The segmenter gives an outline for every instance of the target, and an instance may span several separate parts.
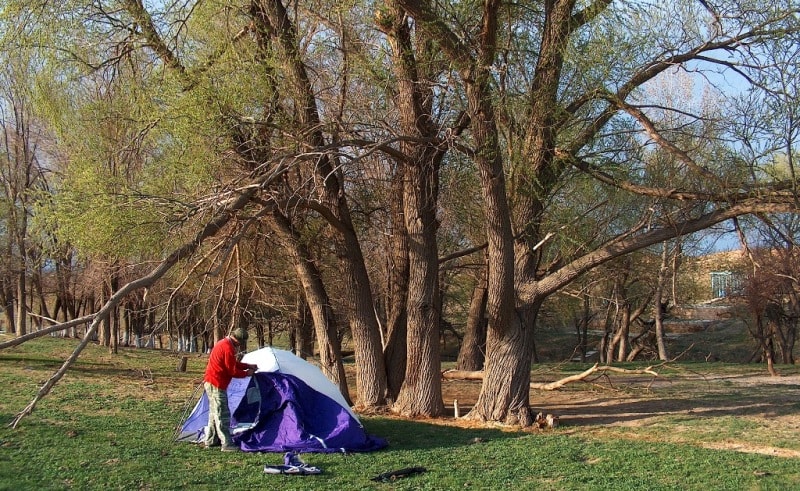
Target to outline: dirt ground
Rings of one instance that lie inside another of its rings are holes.
[[[651,433],[649,428],[674,419],[730,421],[729,417],[746,420],[758,427],[759,434],[745,435],[741,438],[710,439],[698,443],[705,447],[794,458],[800,458],[800,445],[794,449],[769,445],[777,440],[796,441],[800,439],[800,373],[793,367],[786,368],[785,373],[778,377],[770,377],[762,365],[750,365],[734,371],[720,370],[711,366],[705,370],[664,377],[618,374],[594,375],[587,380],[572,383],[559,390],[532,390],[530,403],[534,411],[558,415],[560,431],[585,435],[612,432],[626,428],[636,430],[623,432],[624,437],[644,440],[662,437]],[[441,424],[475,427],[475,422],[453,418],[455,400],[462,417],[473,406],[480,389],[480,381],[447,380],[443,381],[443,396],[449,414],[437,422]],[[551,382],[556,379],[543,374],[533,378],[538,382]],[[675,429],[676,433],[697,431],[691,427]]]
[[[783,365],[778,367],[779,377],[770,377],[764,364],[749,363],[753,350],[753,343],[744,324],[739,319],[703,319],[685,320],[692,328],[675,329],[669,337],[670,353],[680,353],[676,363],[657,364],[654,369],[658,376],[620,373],[594,374],[584,380],[568,384],[557,390],[531,389],[530,404],[533,411],[559,416],[559,432],[582,435],[656,441],[667,440],[714,448],[794,458],[800,458],[800,365]],[[442,379],[442,392],[447,414],[430,423],[474,428],[482,425],[469,419],[454,417],[456,403],[461,417],[466,415],[478,398],[481,381]],[[570,362],[561,361],[573,356],[570,346],[571,338],[554,336],[539,346],[567,346],[563,352],[556,352],[539,367],[533,366],[532,383],[548,383],[561,379]],[[542,431],[531,428],[522,431]]]

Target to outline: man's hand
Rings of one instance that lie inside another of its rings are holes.
[[[246,373],[248,376],[252,376],[255,374],[256,370],[256,368],[251,365],[246,371]]]

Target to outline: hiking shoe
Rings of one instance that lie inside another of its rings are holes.
[[[226,452],[237,452],[241,451],[241,448],[237,446],[231,445],[221,446],[221,451]]]
[[[212,443],[204,442],[203,444],[204,448],[206,448],[219,447],[221,444],[217,442],[218,443]]]

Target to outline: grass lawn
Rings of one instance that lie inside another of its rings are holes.
[[[600,388],[600,380],[568,387],[546,403],[561,410],[563,424],[554,430],[522,432],[510,428],[457,426],[450,421],[412,421],[388,417],[361,417],[368,432],[389,439],[389,448],[378,452],[346,455],[303,454],[304,461],[324,470],[317,476],[288,476],[263,474],[263,465],[283,463],[281,453],[227,453],[172,442],[176,428],[195,401],[206,358],[190,354],[187,373],[176,372],[180,355],[168,352],[122,348],[117,356],[90,345],[70,371],[15,430],[7,426],[72,351],[77,341],[46,337],[0,352],[0,490],[95,489],[154,490],[187,489],[405,490],[506,489],[575,490],[697,490],[800,489],[800,401],[798,384],[744,385],[734,381],[763,367],[750,366],[678,364],[669,368],[660,387],[648,386],[644,394],[620,383]],[[370,480],[384,471],[423,466],[428,472],[386,483]],[[536,365],[535,374],[551,369],[549,376],[570,373],[583,367]],[[602,407],[607,419],[589,417]],[[788,374],[798,376],[795,367],[778,367]],[[625,415],[636,409],[641,411],[635,419]],[[618,415],[623,424],[609,424]],[[672,409],[656,411],[660,403]],[[703,370],[703,377],[686,377]]]

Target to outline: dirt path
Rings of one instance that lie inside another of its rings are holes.
[[[653,434],[652,428],[660,428],[663,433],[665,425],[677,425],[669,434],[670,441],[695,444],[704,447],[800,459],[800,443],[788,445],[796,448],[787,448],[786,442],[800,442],[800,372],[772,378],[760,371],[733,373],[709,373],[693,374],[665,379],[638,376],[600,377],[590,383],[579,382],[557,391],[531,391],[532,410],[559,415],[561,431],[595,434],[618,431],[623,437],[647,440],[665,437]],[[477,398],[481,382],[443,380],[443,391],[445,403],[451,412],[456,399],[462,415],[467,413]],[[747,430],[736,433],[734,420],[739,421]],[[710,426],[707,434],[700,435],[706,425]],[[688,421],[683,427],[674,421]],[[455,420],[451,419],[446,424],[460,424]],[[779,441],[781,446],[771,445]],[[722,425],[718,431],[715,425]]]

